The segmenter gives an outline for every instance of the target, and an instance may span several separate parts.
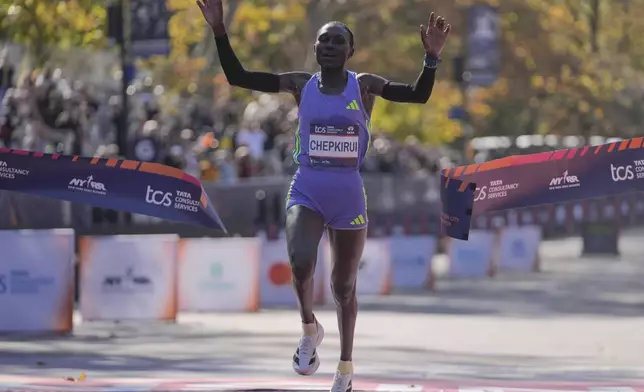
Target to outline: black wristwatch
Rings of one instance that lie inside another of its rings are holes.
[[[426,54],[424,58],[424,66],[431,69],[436,69],[438,66],[442,61],[440,58],[436,58],[432,56],[430,56]]]

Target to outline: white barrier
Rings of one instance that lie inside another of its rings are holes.
[[[499,234],[497,253],[495,263],[495,272],[514,271],[539,271],[539,248],[542,238],[542,232],[540,226],[522,226],[520,227],[510,227],[502,229]]]
[[[468,241],[454,239],[450,239],[447,252],[449,260],[449,278],[468,278],[488,276],[491,272],[494,255],[495,245],[495,233],[491,231],[477,230],[471,230]]]
[[[125,320],[129,319],[148,320],[175,320],[177,312],[177,271],[178,235],[119,235],[118,236],[86,237],[81,239],[80,268],[80,310],[84,320]]]
[[[74,239],[74,231],[70,229],[56,229],[54,230],[34,230],[0,231],[0,246],[2,250],[0,262],[0,332],[44,332],[67,333],[73,329],[74,292],[74,272],[73,263],[75,258]]]
[[[389,238],[391,255],[392,271],[392,282],[393,288],[423,288],[428,286],[431,278],[432,260],[437,248],[437,241],[436,237],[430,236],[397,236]]]
[[[230,311],[257,311],[259,307],[259,291],[261,240],[257,238],[202,238],[198,239],[181,239],[179,250],[179,307],[180,311],[205,312]]]
[[[260,268],[260,299],[262,307],[285,306],[293,307],[297,306],[297,299],[292,284],[292,280],[286,242],[283,232],[279,239],[273,240],[267,240],[263,237],[260,237],[262,245]],[[320,243],[320,247],[318,250],[318,259],[314,277],[315,291],[315,302],[320,304],[323,300],[325,281],[324,264],[321,259],[322,253],[321,248],[323,248],[326,240],[323,238]]]
[[[358,297],[362,296],[385,295],[390,294],[391,290],[391,260],[389,239],[367,239],[358,271],[356,293]],[[325,271],[326,281],[330,283],[330,276],[332,268],[332,261],[329,243],[325,243]],[[325,299],[327,303],[334,303],[333,296],[330,284],[325,284]]]

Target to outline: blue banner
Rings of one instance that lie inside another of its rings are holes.
[[[113,159],[91,158],[15,150],[0,148],[0,189],[47,197],[147,215],[169,220],[227,231],[202,186],[198,180],[178,169],[155,163]]]
[[[642,146],[644,138],[636,138],[602,145],[526,155],[512,156],[479,164],[470,165],[444,170],[441,174],[441,200],[443,204],[442,229],[445,234],[455,239],[467,239],[471,218],[488,212],[521,208],[622,194],[644,190],[644,150]]]
[[[488,86],[493,84],[497,79],[500,72],[501,64],[501,54],[500,27],[498,10],[490,5],[480,4],[472,6],[468,9],[467,22],[468,33],[466,38],[467,54],[465,66],[465,70],[470,76],[468,82],[470,86]]]

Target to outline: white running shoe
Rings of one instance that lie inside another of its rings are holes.
[[[292,365],[294,370],[297,374],[306,376],[311,375],[317,371],[320,365],[320,360],[318,355],[316,349],[321,343],[324,337],[324,330],[322,326],[316,319],[315,322],[317,329],[317,333],[311,336],[303,334],[299,342],[298,348],[293,356],[293,361]]]
[[[334,376],[333,383],[330,392],[352,392],[352,384],[353,372],[347,373],[341,373],[338,369]]]

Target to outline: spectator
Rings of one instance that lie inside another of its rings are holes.
[[[264,152],[264,146],[267,136],[258,122],[253,122],[248,129],[244,128],[237,133],[236,142],[238,146],[246,146],[252,159],[259,161],[263,158]]]
[[[147,80],[150,91],[143,89],[129,98],[129,151],[119,152],[115,145],[117,131],[120,126],[122,103],[118,90],[101,89],[69,79],[58,68],[41,72],[27,72],[14,87],[11,81],[0,106],[0,145],[50,152],[96,156],[125,157],[142,161],[163,163],[181,169],[205,182],[215,181],[233,183],[239,178],[249,178],[255,176],[291,176],[297,169],[297,164],[293,161],[292,152],[297,119],[297,107],[291,99],[261,93],[248,103],[234,99],[214,113],[203,100],[177,101],[163,107]],[[439,170],[447,164],[442,159],[446,154],[441,150],[427,148],[411,137],[402,144],[389,137],[374,133],[372,147],[366,157],[362,171],[376,173],[417,173],[421,175]],[[0,60],[0,76],[12,74],[13,68]],[[239,122],[247,125],[238,129]]]

